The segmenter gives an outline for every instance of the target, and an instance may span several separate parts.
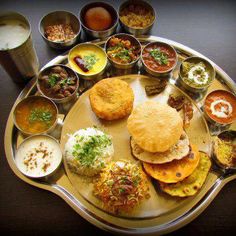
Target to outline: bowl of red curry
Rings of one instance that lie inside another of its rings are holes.
[[[236,96],[232,93],[225,90],[216,90],[208,94],[205,100],[203,110],[204,108],[204,112],[206,119],[212,123],[223,126],[232,124],[232,123],[236,121]]]
[[[145,69],[148,73],[154,76],[165,76],[172,72],[172,71],[175,67],[177,64],[177,54],[174,48],[170,45],[166,43],[160,42],[151,42],[144,47],[142,51],[141,59]]]

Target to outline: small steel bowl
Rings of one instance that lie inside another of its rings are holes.
[[[132,34],[136,36],[141,35],[147,34],[152,28],[154,23],[156,19],[156,15],[155,10],[148,2],[140,0],[130,0],[123,2],[120,6],[118,11],[119,13],[119,20],[120,24],[124,29],[127,32]],[[139,5],[144,6],[144,7],[149,9],[152,13],[154,17],[154,18],[151,24],[143,28],[136,28],[129,26],[122,22],[121,18],[121,14],[122,10],[132,4],[133,5]]]
[[[236,96],[232,93],[228,91],[224,90],[217,90],[210,92],[206,97],[203,105],[203,109],[204,115],[206,119],[207,120],[212,124],[216,126],[222,127],[227,126],[233,124],[236,120],[235,118],[232,122],[226,123],[222,123],[218,122],[208,115],[208,114],[205,107],[206,106],[206,102],[209,97],[210,96],[215,93],[218,92],[226,93],[227,94],[233,97],[234,97],[236,103]]]
[[[182,61],[181,66],[180,64],[179,75],[179,81],[182,86],[187,90],[193,93],[201,93],[207,90],[208,88],[212,83],[215,77],[215,70],[212,64],[207,60],[203,58],[195,56],[191,56],[193,57],[189,57]],[[210,77],[211,81],[208,85],[201,87],[197,87],[193,85],[190,85],[185,82],[183,78],[182,71],[182,66],[183,62],[187,62],[194,63],[204,62],[204,63],[206,66],[210,71]]]
[[[146,72],[154,76],[159,77],[164,77],[169,75],[173,70],[176,66],[178,61],[178,58],[177,53],[173,46],[170,45],[166,43],[162,42],[156,42],[158,41],[149,43],[143,48],[141,57],[142,63]],[[163,46],[167,47],[173,51],[175,55],[176,61],[175,59],[175,63],[172,67],[165,71],[156,71],[147,66],[144,60],[143,59],[143,54],[146,47],[150,47],[152,45],[156,45]]]
[[[69,67],[62,64],[58,64],[50,66],[49,66],[41,70],[38,75],[37,80],[37,88],[40,93],[45,97],[53,101],[57,104],[62,104],[67,103],[73,100],[77,97],[77,94],[79,86],[79,78],[77,74]],[[44,93],[40,86],[40,81],[39,83],[40,77],[41,77],[49,74],[51,69],[57,66],[58,66],[63,67],[66,71],[71,77],[75,77],[77,81],[76,85],[76,89],[75,90],[70,96],[63,98],[56,98],[50,97]]]
[[[47,135],[39,134],[41,135],[34,135],[26,138],[19,146],[16,152],[16,154],[14,158],[15,163],[17,167],[21,173],[30,178],[37,179],[46,178],[52,176],[59,168],[62,162],[62,159],[63,155],[60,146],[57,140],[51,136]],[[24,170],[20,165],[20,159],[19,155],[21,154],[21,149],[23,149],[27,144],[28,143],[32,142],[32,140],[39,138],[44,139],[47,140],[51,140],[58,148],[57,152],[58,150],[59,155],[57,158],[57,162],[55,166],[50,172],[44,174],[38,175],[40,174],[32,175],[31,175]]]
[[[118,14],[117,12],[112,5],[109,4],[104,2],[93,2],[87,4],[82,7],[79,13],[79,17],[82,27],[87,34],[95,38],[104,39],[108,37],[114,33],[117,27],[118,23]],[[86,26],[86,24],[84,18],[87,11],[88,10],[94,7],[102,7],[106,9],[111,14],[112,20],[112,24],[110,28],[105,30],[99,31],[93,30]]]
[[[103,74],[106,68],[107,64],[107,57],[105,51],[99,46],[95,44],[91,43],[81,43],[72,48],[69,52],[68,57],[69,64],[72,69],[73,70],[82,78],[86,80],[92,80],[97,78]],[[86,74],[86,72],[82,73],[81,72],[81,71],[76,68],[79,66],[74,66],[74,63],[72,63],[72,55],[74,52],[75,51],[79,51],[81,47],[82,48],[88,48],[88,46],[91,47],[93,47],[100,51],[104,56],[105,60],[104,64],[97,73],[91,74]]]
[[[129,40],[131,43],[139,48],[139,54],[136,60],[130,63],[126,64],[124,64],[116,62],[109,57],[108,54],[107,55],[107,57],[109,61],[115,68],[122,69],[129,69],[133,67],[138,61],[140,59],[141,53],[141,48],[142,48],[140,43],[138,39],[133,36],[129,34],[121,33],[113,35],[109,38],[108,39],[105,44],[105,49],[106,53],[107,53],[108,47],[109,42],[113,37],[120,38],[125,40]]]
[[[218,141],[219,139],[225,141],[227,141],[235,145],[236,141],[236,131],[234,130],[227,130],[222,132],[217,136],[218,138],[215,137],[214,141],[213,139],[213,157],[218,166],[219,166],[224,169],[228,170],[228,169],[232,170],[236,170],[236,161],[235,163],[231,163],[223,162],[223,161],[219,159],[218,155],[218,151],[217,149],[218,145]]]
[[[73,14],[71,12],[63,11],[55,11],[49,13],[42,17],[42,18],[39,23],[39,26],[38,26],[40,34],[47,44],[53,48],[60,49],[67,49],[71,47],[77,43],[79,39],[81,30],[81,27],[79,19]],[[47,39],[45,35],[45,28],[48,26],[52,25],[56,25],[57,24],[70,24],[72,28],[75,33],[75,37],[72,39],[68,41],[55,42]]]
[[[30,96],[25,98],[18,103],[14,109],[13,115],[13,119],[14,123],[17,128],[23,135],[27,136],[43,134],[50,133],[54,130],[56,126],[58,121],[57,116],[58,118],[58,109],[55,103],[51,100],[45,97],[41,96]],[[48,103],[50,103],[53,107],[55,109],[56,115],[55,121],[53,123],[48,129],[42,132],[37,133],[33,133],[27,132],[28,131],[22,129],[20,125],[18,123],[16,117],[16,113],[20,106],[22,106],[25,102],[26,104],[39,99],[44,100]]]

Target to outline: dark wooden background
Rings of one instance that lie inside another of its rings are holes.
[[[0,130],[1,134],[0,153],[0,232],[17,234],[32,235],[49,234],[92,235],[96,234],[101,235],[109,235],[87,222],[75,212],[62,200],[54,194],[33,187],[25,183],[16,177],[8,166],[5,156],[3,140],[5,127],[9,112],[15,100],[23,87],[13,83],[1,67],[0,74]],[[231,78],[236,79],[236,5],[235,1],[187,0],[169,1],[164,0],[160,1],[151,1],[157,12],[157,21],[151,34],[174,40],[190,47],[198,51],[208,57],[225,70]],[[219,235],[232,233],[236,231],[236,180],[226,185],[211,204],[198,218],[188,225],[172,234],[195,235],[211,234]],[[62,52],[53,50],[45,44],[38,31],[38,24],[41,17],[48,12],[55,10],[67,10],[77,14],[83,4],[88,1],[71,0],[62,1],[50,0],[46,1],[20,0],[1,0],[0,10],[11,10],[18,11],[26,16],[31,23],[34,43],[41,66]],[[119,7],[119,1],[110,1],[114,6]]]

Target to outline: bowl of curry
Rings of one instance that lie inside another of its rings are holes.
[[[181,85],[187,90],[194,93],[205,92],[212,83],[215,77],[215,70],[212,64],[207,60],[201,57],[194,56],[190,57],[189,57],[182,61],[179,72],[179,80]]]
[[[42,96],[29,96],[18,103],[16,106],[13,114],[14,118],[14,123],[17,128],[26,136],[39,134],[50,133],[56,127],[58,111],[57,107],[54,102],[47,98]]]
[[[129,69],[133,67],[138,61],[140,59],[141,51],[141,45],[139,41],[134,37],[128,34],[123,33],[119,33],[119,34],[114,35],[108,39],[105,45],[105,50],[110,63],[115,67],[119,69]]]
[[[174,48],[170,45],[166,43],[160,42],[151,42],[144,47],[142,51],[142,55],[141,57],[143,65],[146,71],[150,74],[154,76],[165,76],[172,72],[172,71],[175,67],[177,64],[177,54]]]
[[[208,94],[205,100],[203,108],[206,119],[212,123],[223,126],[231,124],[236,121],[236,96],[232,93],[225,90],[216,90]]]
[[[44,96],[52,100],[56,103],[58,104],[62,103],[66,103],[76,98],[79,85],[79,79],[77,75],[72,69],[67,66],[60,64],[56,64],[58,65],[49,66],[39,72],[37,83],[37,87],[40,93]]]

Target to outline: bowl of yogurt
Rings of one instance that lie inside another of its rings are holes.
[[[59,144],[56,139],[48,135],[35,135],[27,138],[22,142],[16,152],[15,157],[15,161],[16,165],[21,172],[26,176],[32,178],[41,178],[49,176],[55,172],[61,164],[62,160],[62,153]]]

